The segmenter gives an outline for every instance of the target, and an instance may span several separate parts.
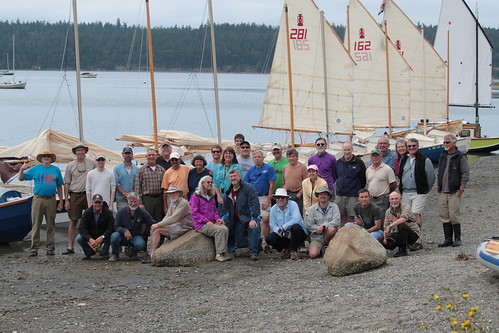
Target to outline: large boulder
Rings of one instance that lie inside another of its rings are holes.
[[[213,239],[195,231],[191,230],[185,234],[171,241],[167,241],[160,247],[156,250],[151,260],[153,266],[193,266],[199,263],[213,261],[215,257],[215,247]]]
[[[382,245],[363,228],[356,225],[352,225],[341,228],[329,244],[324,256],[324,262],[328,267],[328,272],[334,276],[341,276],[358,273],[379,267],[385,263],[387,259],[386,250]]]

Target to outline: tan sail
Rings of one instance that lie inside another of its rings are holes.
[[[410,65],[413,71],[411,75],[410,104],[410,120],[428,119],[433,120],[446,120],[446,66],[443,60],[426,38],[424,38],[420,30],[392,0],[386,0],[384,10],[384,17],[388,24],[388,35],[398,50]]]
[[[329,23],[325,22],[323,34],[321,27],[321,12],[313,1],[309,0],[287,0],[289,23],[289,36],[285,28],[285,17],[283,13],[266,94],[258,127],[290,130],[290,113],[288,67],[288,60],[286,44],[286,38],[290,40],[290,58],[292,71],[291,75],[294,113],[294,126],[296,131],[313,131],[325,133],[352,133],[353,81],[353,70],[355,63],[349,55]],[[325,119],[330,119],[328,124]],[[324,63],[324,53],[326,58]]]
[[[398,52],[392,42],[388,40],[388,50],[386,50],[384,33],[380,26],[361,3],[357,0],[350,0],[348,15],[348,28],[344,43],[357,64],[355,71],[354,100],[354,128],[368,128],[409,127],[410,123],[409,111],[410,107],[411,69],[409,65]]]

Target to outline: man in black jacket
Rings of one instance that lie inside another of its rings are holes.
[[[114,220],[112,212],[108,208],[103,206],[103,197],[99,194],[95,194],[92,198],[92,206],[86,209],[82,217],[77,226],[79,234],[76,239],[82,248],[85,254],[84,260],[88,260],[98,252],[102,256],[106,256],[108,253],[110,245],[110,237],[114,229]]]

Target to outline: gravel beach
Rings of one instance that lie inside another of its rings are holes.
[[[497,329],[499,325],[499,275],[479,264],[475,258],[476,247],[484,239],[499,235],[497,219],[497,201],[499,193],[499,155],[492,155],[470,162],[471,178],[462,201],[463,246],[459,247],[438,248],[437,244],[443,239],[442,226],[437,217],[435,187],[429,195],[423,220],[424,250],[410,252],[408,257],[394,258],[391,251],[386,264],[380,268],[359,274],[342,277],[331,277],[321,259],[312,261],[304,255],[297,261],[281,260],[278,254],[262,254],[256,263],[242,257],[226,263],[213,262],[193,267],[154,267],[130,260],[123,260],[113,263],[100,259],[81,261],[84,252],[78,246],[76,255],[62,256],[66,243],[66,230],[58,226],[56,256],[47,257],[42,250],[38,257],[28,258],[29,236],[23,241],[0,246],[0,332],[196,332],[419,332],[418,323],[429,326],[432,333],[449,331],[448,323],[429,301],[433,293],[439,294],[442,286],[468,293],[470,306],[479,306],[483,325]],[[42,242],[46,235],[42,232]]]

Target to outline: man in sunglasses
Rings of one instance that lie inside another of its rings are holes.
[[[127,193],[134,191],[135,183],[135,178],[138,171],[138,168],[136,164],[133,160],[133,151],[131,147],[126,147],[122,149],[123,162],[119,164],[114,167],[113,172],[115,176],[116,186],[116,198],[117,210],[128,206],[127,197]]]
[[[96,194],[102,195],[104,204],[113,212],[114,210],[115,193],[116,187],[115,178],[113,172],[105,168],[106,158],[102,153],[98,153],[95,159],[97,163],[97,167],[89,172],[87,176],[86,183],[86,192],[88,207],[92,206],[92,202],[91,198]]]
[[[47,228],[47,248],[46,255],[55,255],[55,224],[56,210],[60,211],[63,207],[63,179],[60,169],[52,164],[56,159],[56,155],[48,151],[42,153],[37,155],[37,160],[42,163],[29,169],[29,165],[25,163],[21,167],[19,175],[19,180],[34,180],[34,196],[32,204],[32,220],[31,241],[30,256],[37,256],[38,252],[40,237],[40,227],[42,223],[43,217],[45,217]],[[60,199],[58,205],[56,199],[56,193]]]
[[[424,208],[427,194],[431,189],[435,181],[435,173],[432,161],[419,151],[419,144],[418,140],[414,138],[410,138],[407,143],[408,153],[401,161],[400,166],[400,183],[399,187],[402,195],[402,203],[409,205],[418,225],[422,230],[422,215]],[[421,237],[416,243],[410,246],[410,250],[414,251],[422,249]]]
[[[170,156],[170,161],[172,164],[171,168],[166,171],[163,176],[161,187],[163,190],[163,210],[166,215],[170,203],[166,192],[172,186],[176,186],[182,191],[183,195],[187,198],[188,188],[188,177],[190,169],[187,165],[180,164],[180,157],[177,152],[173,152]]]
[[[223,150],[221,146],[217,144],[218,145],[213,145],[211,148],[212,161],[208,162],[206,166],[206,168],[210,170],[210,175],[213,176],[215,168],[221,163],[222,157],[222,150]]]
[[[322,178],[327,182],[329,190],[334,191],[334,186],[336,170],[336,157],[330,154],[326,150],[327,146],[327,142],[325,138],[318,138],[315,142],[315,146],[318,153],[310,157],[308,161],[308,165],[315,165],[318,167],[320,176]]]
[[[249,142],[247,141],[242,141],[239,147],[241,153],[236,156],[237,158],[238,163],[241,167],[242,173],[241,178],[244,179],[248,170],[255,165],[251,152],[251,146]]]

